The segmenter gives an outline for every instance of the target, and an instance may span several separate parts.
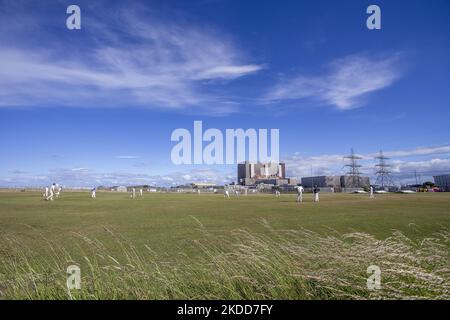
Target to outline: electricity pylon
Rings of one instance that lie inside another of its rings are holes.
[[[380,150],[379,156],[375,157],[379,162],[375,166],[377,170],[376,173],[377,177],[376,184],[380,184],[383,189],[386,185],[387,186],[393,185],[392,180],[390,174],[391,172],[389,168],[392,167],[386,162],[391,158],[385,157],[382,150]]]
[[[356,155],[355,154],[353,148],[351,150],[351,154],[347,156],[344,157],[344,159],[349,159],[350,163],[344,166],[349,168],[348,172],[346,174],[350,175],[352,178],[352,183],[353,187],[357,187],[357,188],[361,187],[360,171],[359,168],[363,167],[357,163],[357,160],[361,160],[363,158]]]

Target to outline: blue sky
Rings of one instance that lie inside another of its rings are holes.
[[[396,182],[414,181],[413,171],[417,170],[423,181],[436,173],[450,173],[450,131],[448,127],[450,115],[450,2],[446,0],[420,1],[229,1],[221,0],[171,1],[0,1],[0,186],[45,185],[55,181],[68,186],[82,186],[143,183],[168,185],[196,181],[231,182],[235,177],[235,167],[227,165],[175,166],[170,161],[171,133],[176,128],[192,129],[194,120],[202,120],[204,128],[280,128],[280,158],[286,162],[289,175],[298,177],[309,175],[312,167],[315,174],[343,173],[343,156],[353,147],[363,158],[364,172],[372,177],[374,170],[374,154],[381,149],[390,157]],[[66,9],[69,4],[79,4],[82,13],[81,30],[68,30],[65,25]],[[371,4],[379,4],[382,14],[382,30],[366,29],[366,8]]]

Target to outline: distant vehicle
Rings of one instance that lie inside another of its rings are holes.
[[[356,190],[354,191],[353,192],[353,193],[362,194],[367,194],[367,192],[363,190]]]
[[[384,190],[376,190],[378,191],[374,191],[374,193],[379,194],[385,194],[390,193],[388,191]]]

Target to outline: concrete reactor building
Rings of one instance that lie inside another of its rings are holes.
[[[253,185],[262,183],[266,184],[281,185],[285,185],[289,184],[290,180],[286,178],[285,169],[285,163],[278,163],[274,162],[266,163],[254,163],[246,161],[238,164],[237,170],[237,174],[238,184],[243,185]]]

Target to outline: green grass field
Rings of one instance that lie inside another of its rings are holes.
[[[397,298],[448,298],[448,285],[438,285],[441,280],[448,284],[448,261],[450,216],[450,193],[376,195],[375,200],[359,194],[321,194],[321,203],[313,203],[311,194],[304,194],[304,203],[297,205],[293,194],[276,198],[271,195],[251,195],[226,199],[221,195],[195,194],[144,194],[143,198],[130,199],[129,194],[98,192],[97,199],[91,199],[88,192],[67,192],[54,202],[42,201],[42,194],[30,192],[0,192],[0,232],[2,239],[0,246],[0,298],[11,298],[134,298],[156,299],[173,298],[294,298],[396,298],[397,287],[389,289],[389,294],[365,292],[366,263],[381,265],[393,258],[397,264],[408,263],[408,254],[424,255],[423,261],[411,261],[408,267],[420,268],[436,277],[433,289],[404,289]],[[65,267],[71,263],[80,265],[89,284],[82,290],[69,295],[64,288]],[[336,283],[337,293],[328,283],[346,277],[359,277],[354,288]],[[385,252],[377,252],[370,261],[364,251],[387,248]],[[430,250],[441,250],[436,263],[427,262],[433,255]],[[394,241],[403,249],[410,248],[402,255],[391,248]],[[99,285],[97,281],[109,276],[109,286]],[[320,272],[334,269],[338,278]],[[272,276],[276,278],[270,288],[264,287]],[[348,259],[338,262],[340,253],[349,255]],[[425,248],[427,239],[432,239],[434,245]],[[270,267],[257,267],[259,263],[268,263]],[[364,236],[364,240],[353,237],[360,234]],[[45,281],[39,280],[42,275],[48,275]],[[414,277],[405,282],[417,283]],[[127,275],[118,274],[128,268]],[[361,268],[351,271],[360,262]],[[253,259],[260,259],[251,264],[246,264]],[[324,279],[314,279],[316,273]],[[395,231],[401,231],[401,240]],[[215,279],[224,277],[218,284]],[[335,264],[327,266],[334,258]],[[324,246],[319,250],[315,244]]]

